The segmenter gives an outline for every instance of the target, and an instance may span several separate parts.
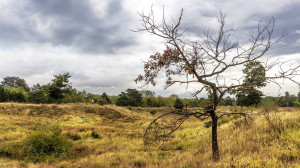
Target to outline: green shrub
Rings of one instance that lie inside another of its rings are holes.
[[[276,111],[276,102],[269,98],[266,98],[262,100],[260,104],[260,106],[263,110],[263,112],[267,112],[267,113],[271,111]]]
[[[233,122],[236,127],[240,127],[243,123],[243,120],[242,119],[238,119]]]
[[[212,125],[212,121],[208,121],[204,123],[204,127],[206,128],[210,128]]]
[[[294,103],[294,107],[300,107],[300,103],[299,103],[298,99],[293,102]]]
[[[93,130],[92,129],[91,136],[92,138],[97,139],[101,139],[102,138],[98,133]]]
[[[182,144],[176,146],[176,150],[183,150],[184,148]]]
[[[224,118],[220,120],[219,120],[218,124],[221,125],[222,124],[229,123],[231,120],[231,118]]]
[[[137,160],[135,161],[134,162],[134,167],[135,167],[139,168],[146,167],[147,163],[145,161],[141,160]]]
[[[152,110],[151,109],[150,114],[154,115],[158,112],[156,110]]]
[[[35,162],[53,162],[57,160],[65,159],[72,155],[71,149],[72,143],[65,137],[61,135],[61,128],[57,125],[43,125],[39,124],[34,127],[29,135],[24,139],[20,141],[6,144],[0,147],[0,155],[16,159],[20,159]]]
[[[7,157],[17,159],[22,159],[23,155],[23,147],[22,143],[9,143],[7,144],[1,144],[0,147],[0,156],[5,157]]]
[[[176,99],[174,104],[174,108],[179,109],[183,109],[184,105],[181,99],[177,98]]]
[[[72,145],[70,141],[65,137],[61,135],[61,130],[59,126],[57,125],[42,125],[40,124],[35,126],[30,134],[24,141],[24,155],[26,160],[29,160],[35,162],[51,162],[57,160],[66,158],[70,156],[71,152],[71,147]]]
[[[232,120],[229,118],[225,118],[223,119],[219,119],[218,122],[218,126],[222,125],[223,124],[228,123]],[[209,121],[204,122],[204,126],[205,128],[209,128],[212,127],[212,121],[211,120]]]
[[[76,141],[76,140],[80,140],[81,138],[81,136],[77,133],[69,132],[65,135],[70,139]]]

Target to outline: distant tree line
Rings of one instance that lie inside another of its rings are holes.
[[[65,74],[54,75],[52,80],[48,84],[42,85],[38,83],[34,85],[30,88],[25,80],[15,76],[11,77],[5,77],[2,81],[0,87],[0,102],[17,102],[38,103],[97,103],[102,105],[111,103],[110,99],[106,93],[99,95],[88,93],[84,91],[78,91],[74,88],[72,86],[69,79],[72,76],[68,73],[63,73]]]
[[[25,80],[15,76],[7,77],[3,78],[0,85],[0,102],[8,102],[41,103],[94,103],[102,105],[109,104],[114,104],[118,106],[147,107],[174,107],[178,109],[182,109],[186,107],[192,108],[201,107],[205,107],[210,101],[210,95],[206,98],[179,98],[176,94],[172,94],[168,97],[156,96],[155,91],[145,90],[139,91],[135,89],[128,89],[122,92],[118,96],[110,95],[110,96],[105,93],[97,94],[88,93],[85,91],[79,91],[72,87],[72,85],[69,80],[72,76],[68,73],[63,73],[65,74],[54,75],[52,80],[48,84],[42,85],[39,83],[29,87]],[[291,107],[293,106],[300,107],[300,91],[297,96],[295,96],[286,91],[284,96],[276,97],[272,97],[268,96],[263,98],[262,92],[254,88],[249,88],[246,90],[240,91],[235,98],[228,96],[222,99],[220,103],[221,106],[231,106],[235,105],[242,106],[256,106],[262,103],[268,102],[281,107]]]

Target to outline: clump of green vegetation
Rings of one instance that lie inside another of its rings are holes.
[[[174,104],[174,108],[179,109],[183,109],[184,105],[181,99],[177,98],[176,99]]]
[[[63,136],[61,134],[62,131],[58,125],[42,125],[38,124],[40,125],[36,125],[30,135],[24,140],[26,145],[25,148],[24,155],[25,153],[25,158],[34,162],[54,161],[58,159],[61,159],[66,158],[71,155],[71,150],[70,150],[72,145],[70,141],[69,141]]]
[[[65,159],[71,156],[71,149],[72,143],[65,137],[61,135],[61,130],[59,126],[55,124],[53,125],[47,125],[37,124],[32,130],[30,134],[24,139],[20,141],[14,143],[10,143],[5,145],[0,148],[0,154],[10,158],[19,159],[23,159],[28,161],[37,162],[53,162],[57,160]]]
[[[76,141],[76,140],[80,140],[81,138],[81,136],[77,133],[69,132],[65,135],[70,139]]]
[[[292,103],[294,103],[294,107],[300,107],[300,103],[298,99],[297,99]]]
[[[151,109],[150,114],[154,115],[158,112],[156,110],[152,110]]]
[[[267,113],[271,111],[277,111],[277,106],[275,102],[274,100],[273,102],[273,100],[269,98],[265,98],[262,102],[261,100],[260,106],[263,110],[263,112]]]
[[[210,128],[212,125],[212,121],[206,121],[208,122],[204,122],[204,127],[206,128]]]
[[[236,127],[240,127],[243,123],[243,120],[241,119],[235,119],[237,120],[233,120],[235,121],[233,122]]]
[[[220,120],[219,121],[220,126],[222,124],[229,123],[231,120],[231,118],[227,117],[228,118],[224,118]]]
[[[91,136],[92,138],[97,139],[101,139],[102,138],[98,133],[93,130],[92,129]]]
[[[138,160],[134,161],[134,166],[138,168],[146,167],[147,163],[145,161],[141,160]]]
[[[229,123],[231,120],[231,118],[225,118],[223,119],[219,119],[218,121],[218,125],[223,125],[221,124]],[[212,127],[212,121],[211,120],[204,122],[204,123],[203,127],[208,128]]]

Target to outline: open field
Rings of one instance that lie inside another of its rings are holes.
[[[194,118],[188,119],[174,134],[174,136],[162,145],[145,148],[143,142],[143,135],[145,130],[151,121],[158,116],[172,110],[168,108],[125,108],[107,105],[103,106],[87,104],[41,105],[9,103],[0,103],[0,167],[83,167],[87,168],[92,167],[296,167],[300,167],[300,109],[292,108],[280,108],[270,112],[269,123],[264,116],[255,116],[254,120],[245,125],[242,123],[240,118],[228,117],[220,120],[220,126],[218,130],[219,145],[221,161],[214,164],[211,157],[211,140],[210,136],[211,128],[206,128],[207,121],[200,121]],[[62,130],[62,135],[68,138],[72,143],[71,150],[73,154],[66,158],[50,161],[34,163],[29,160],[25,160],[21,157],[17,157],[9,146],[12,144],[20,142],[29,135],[33,127],[38,123],[43,124],[58,124]],[[221,107],[220,110],[225,111],[229,111],[231,107]],[[157,109],[157,114],[153,115],[149,113],[153,109]]]

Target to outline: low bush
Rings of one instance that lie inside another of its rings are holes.
[[[260,106],[262,109],[264,113],[269,113],[271,111],[277,111],[277,107],[276,102],[269,99],[264,99],[260,104]]]
[[[68,134],[64,134],[70,139],[76,141],[81,139],[81,136],[77,133],[71,132],[66,133]]]
[[[300,103],[298,99],[297,100],[292,103],[294,103],[294,107],[300,107]]]
[[[130,106],[126,107],[129,109],[127,110],[132,110],[132,107]]]
[[[102,138],[98,133],[93,130],[92,129],[91,136],[92,138],[97,139],[101,139]]]
[[[181,109],[182,110],[184,106],[184,105],[181,99],[177,98],[175,101],[174,106],[174,108],[179,109]]]
[[[24,141],[25,141],[25,145],[24,150],[25,159],[35,162],[51,162],[57,160],[66,158],[70,156],[72,143],[65,137],[61,135],[61,130],[59,126],[57,125],[43,125],[39,124],[34,127],[31,133]]]
[[[210,128],[212,125],[212,121],[206,121],[208,122],[204,122],[204,127],[206,128]]]
[[[39,124],[34,127],[29,135],[24,139],[20,141],[12,143],[6,144],[0,147],[0,155],[16,159],[20,159],[29,161],[34,162],[53,162],[57,160],[65,159],[71,156],[71,149],[72,143],[65,137],[61,135],[61,128],[57,125],[43,125]]]
[[[158,112],[156,110],[152,110],[151,109],[150,114],[154,115]]]

